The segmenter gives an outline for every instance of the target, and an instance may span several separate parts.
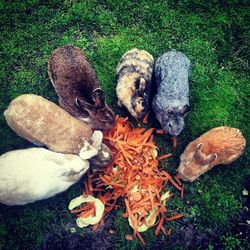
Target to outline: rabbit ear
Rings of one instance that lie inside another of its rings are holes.
[[[92,106],[91,104],[87,102],[82,98],[77,97],[75,101],[76,105],[82,108],[91,109],[92,109],[93,104]]]
[[[91,148],[86,150],[86,149],[84,146],[80,151],[79,155],[81,159],[86,160],[87,160],[97,155],[98,154],[98,150],[92,147]]]
[[[187,104],[185,105],[180,109],[180,113],[183,115],[186,115],[189,111],[190,113],[191,109],[190,105]]]
[[[216,155],[218,154],[215,153],[208,155],[205,160],[205,163],[208,164],[209,164],[216,160],[218,156]]]
[[[101,109],[99,108],[104,108],[105,106],[105,98],[103,90],[102,90],[99,88],[98,88],[94,90],[92,94],[92,98],[95,104],[95,107]]]
[[[101,148],[103,137],[103,133],[101,131],[97,130],[96,129],[92,135],[93,145],[93,147],[99,151]]]
[[[77,106],[81,108],[83,113],[84,111],[86,114],[86,116],[90,116],[90,112],[91,113],[94,111],[95,107],[94,105],[93,107],[93,105],[89,103],[84,100],[82,99],[84,98],[76,98],[75,102]]]
[[[194,157],[198,160],[203,163],[205,160],[205,156],[202,152],[202,150],[203,144],[201,143],[200,142],[197,146],[196,151],[195,149]]]

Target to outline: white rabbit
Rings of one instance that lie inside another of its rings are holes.
[[[66,190],[80,179],[83,174],[89,169],[89,162],[86,160],[82,160],[78,155],[57,153],[43,148],[28,148],[30,149],[16,150],[8,152],[0,156],[0,203],[8,205],[22,205],[51,197]]]

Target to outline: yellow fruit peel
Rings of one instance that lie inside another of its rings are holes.
[[[68,209],[71,210],[79,206],[83,203],[90,202],[94,202],[96,209],[96,215],[94,216],[83,218],[80,217],[76,219],[77,226],[81,228],[96,224],[100,221],[103,215],[105,207],[103,203],[99,199],[89,195],[85,197],[82,194],[81,196],[74,198],[69,204]]]

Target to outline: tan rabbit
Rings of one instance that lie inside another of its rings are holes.
[[[78,154],[85,151],[81,149],[89,150],[89,147],[93,145],[92,130],[87,124],[75,118],[57,105],[40,96],[30,94],[26,94],[20,96],[13,100],[5,111],[4,115],[9,126],[20,136],[39,146],[43,145],[56,152],[74,154]],[[108,164],[112,157],[111,151],[109,149],[105,144],[102,144],[102,133],[100,132],[97,140],[98,142],[96,146],[98,153],[92,160],[98,162],[98,166],[103,166]]]
[[[120,61],[117,66],[116,72],[118,76],[118,80],[116,88],[116,92],[119,106],[125,106],[132,116],[139,119],[143,117],[147,113],[149,105],[149,101],[151,90],[151,85],[153,69],[154,60],[151,54],[144,50],[140,50],[135,48],[126,52],[122,57]]]
[[[105,98],[98,79],[94,70],[84,53],[79,48],[69,45],[64,46],[54,50],[48,62],[48,73],[52,83],[59,97],[59,105],[73,116],[86,122],[93,128],[103,130],[113,127],[115,119],[115,115],[105,102]]]
[[[246,141],[239,129],[223,126],[212,129],[202,135],[195,140],[188,144],[181,156],[181,161],[178,170],[177,169],[179,175],[184,181],[188,181],[192,182],[198,178],[198,177],[211,169],[215,166],[220,164],[227,165],[233,162],[243,154],[244,149],[246,145]]]

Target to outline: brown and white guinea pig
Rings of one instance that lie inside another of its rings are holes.
[[[79,48],[69,45],[65,45],[54,50],[48,62],[48,73],[52,83],[59,97],[59,105],[73,116],[86,122],[94,129],[104,130],[109,129],[114,126],[115,117],[114,113],[106,103],[103,91],[100,87],[100,84],[95,72],[84,53]]]
[[[244,149],[246,145],[246,141],[239,129],[222,126],[211,129],[190,143],[188,145],[184,151],[181,156],[181,161],[179,166],[177,170],[180,177],[185,181],[193,182],[195,180],[201,175],[213,168],[215,166],[220,164],[227,165],[233,162],[243,154]]]
[[[91,154],[91,148],[95,157],[90,158],[88,154],[87,156],[92,167],[98,167],[107,165],[112,160],[112,154],[110,150],[102,141],[102,135],[101,131],[93,133],[91,128],[85,123],[77,119],[57,105],[40,96],[30,94],[26,94],[18,97],[11,101],[7,109],[4,111],[4,115],[8,124],[18,135],[34,144],[38,146],[45,146],[49,149],[56,152],[71,154],[79,154],[82,159],[86,158],[86,150]]]
[[[143,117],[147,112],[149,105],[149,101],[151,85],[153,69],[154,61],[153,56],[146,51],[133,48],[125,53],[122,57],[117,67],[116,72],[118,76],[118,80],[116,88],[116,92],[119,106],[125,106],[132,116],[139,119]]]

